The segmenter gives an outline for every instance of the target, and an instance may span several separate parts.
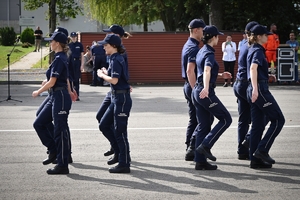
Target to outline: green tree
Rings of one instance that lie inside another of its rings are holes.
[[[83,10],[81,6],[78,4],[76,0],[22,0],[24,3],[24,8],[27,10],[35,10],[45,5],[46,3],[49,7],[48,14],[46,17],[49,21],[49,32],[52,33],[56,29],[57,21],[57,15],[61,18],[67,17],[76,18],[77,15],[82,14],[83,14]]]

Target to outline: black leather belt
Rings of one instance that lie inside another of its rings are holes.
[[[111,93],[114,94],[121,94],[130,93],[130,89],[126,90],[111,90]]]
[[[130,93],[130,89],[126,89],[128,90],[111,90],[111,92],[114,96],[114,94],[119,94]]]
[[[209,87],[215,88],[216,86],[216,84],[214,83],[209,83]],[[204,86],[203,82],[198,83],[194,84],[197,86],[197,85]]]
[[[61,90],[66,90],[64,89],[68,90],[67,89],[66,87],[54,87],[56,88],[51,88],[47,91],[50,93],[54,93],[53,92]]]

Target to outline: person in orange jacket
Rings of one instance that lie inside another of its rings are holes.
[[[269,64],[269,68],[271,65],[272,60],[275,64],[276,62],[276,57],[277,49],[280,43],[278,34],[277,33],[277,27],[273,22],[270,27],[270,32],[274,34],[268,36],[267,44],[266,42],[263,46],[265,48],[266,52],[265,52],[267,60]]]

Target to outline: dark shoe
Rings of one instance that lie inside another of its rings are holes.
[[[118,155],[114,154],[114,156],[110,158],[107,162],[108,165],[112,165],[116,163],[118,163],[119,159],[118,161]]]
[[[73,160],[71,154],[68,159],[68,163],[73,163]]]
[[[186,152],[185,159],[185,161],[193,161],[194,159],[194,149],[193,149],[190,147],[189,146]]]
[[[73,163],[73,158],[72,160],[71,154],[68,159],[68,163]],[[56,158],[52,163],[53,164],[57,164],[58,163]]]
[[[249,154],[238,154],[238,159],[241,160],[248,160],[249,158]]]
[[[216,157],[211,154],[213,153],[211,153],[209,148],[208,147],[204,147],[202,144],[198,146],[196,150],[199,154],[203,154],[204,155],[209,159],[213,161],[216,161]]]
[[[248,140],[244,140],[242,143],[242,144],[245,148],[249,149],[249,141]]]
[[[233,83],[230,83],[230,86],[233,87]]]
[[[98,85],[96,84],[92,84],[94,83],[90,84],[90,86],[92,86],[96,87]]]
[[[80,101],[79,97],[78,99],[77,97],[76,101]]]
[[[117,166],[110,168],[109,167],[109,172],[112,173],[130,173],[130,167],[122,167],[118,165]]]
[[[44,160],[43,159],[43,163],[42,161],[43,165],[47,165],[51,163],[55,160],[57,155],[55,154],[51,154],[51,152],[48,156],[48,158]]]
[[[228,87],[228,84],[226,83],[222,86],[224,87]]]
[[[260,150],[256,150],[253,155],[254,156],[257,158],[259,158],[264,161],[272,164],[275,164],[275,160],[270,157],[268,153],[259,151]]]
[[[114,154],[114,149],[111,147],[112,148],[108,151],[104,153],[104,156],[109,156],[113,154]]]
[[[203,162],[199,163],[201,162],[196,162],[195,169],[198,170],[215,170],[217,169],[217,165],[213,165],[207,162],[201,163]]]
[[[272,168],[272,164],[265,162],[261,160],[257,161],[251,161],[250,164],[250,168],[256,169],[259,168]]]
[[[69,174],[69,171],[68,167],[59,167],[57,164],[55,167],[47,170],[47,174],[51,175],[56,174]]]
[[[35,52],[36,52],[36,50],[32,51]]]

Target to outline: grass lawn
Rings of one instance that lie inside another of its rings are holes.
[[[35,46],[27,48],[22,48],[22,44],[20,43],[18,43],[15,48],[10,57],[10,64],[11,64],[17,61],[22,57],[27,54],[33,51]],[[0,70],[4,69],[8,65],[7,60],[7,54],[8,54],[12,51],[13,47],[14,46],[0,46]]]
[[[47,69],[49,66],[49,56],[46,57],[41,60],[40,60],[35,64],[34,65],[32,68],[37,69]]]

